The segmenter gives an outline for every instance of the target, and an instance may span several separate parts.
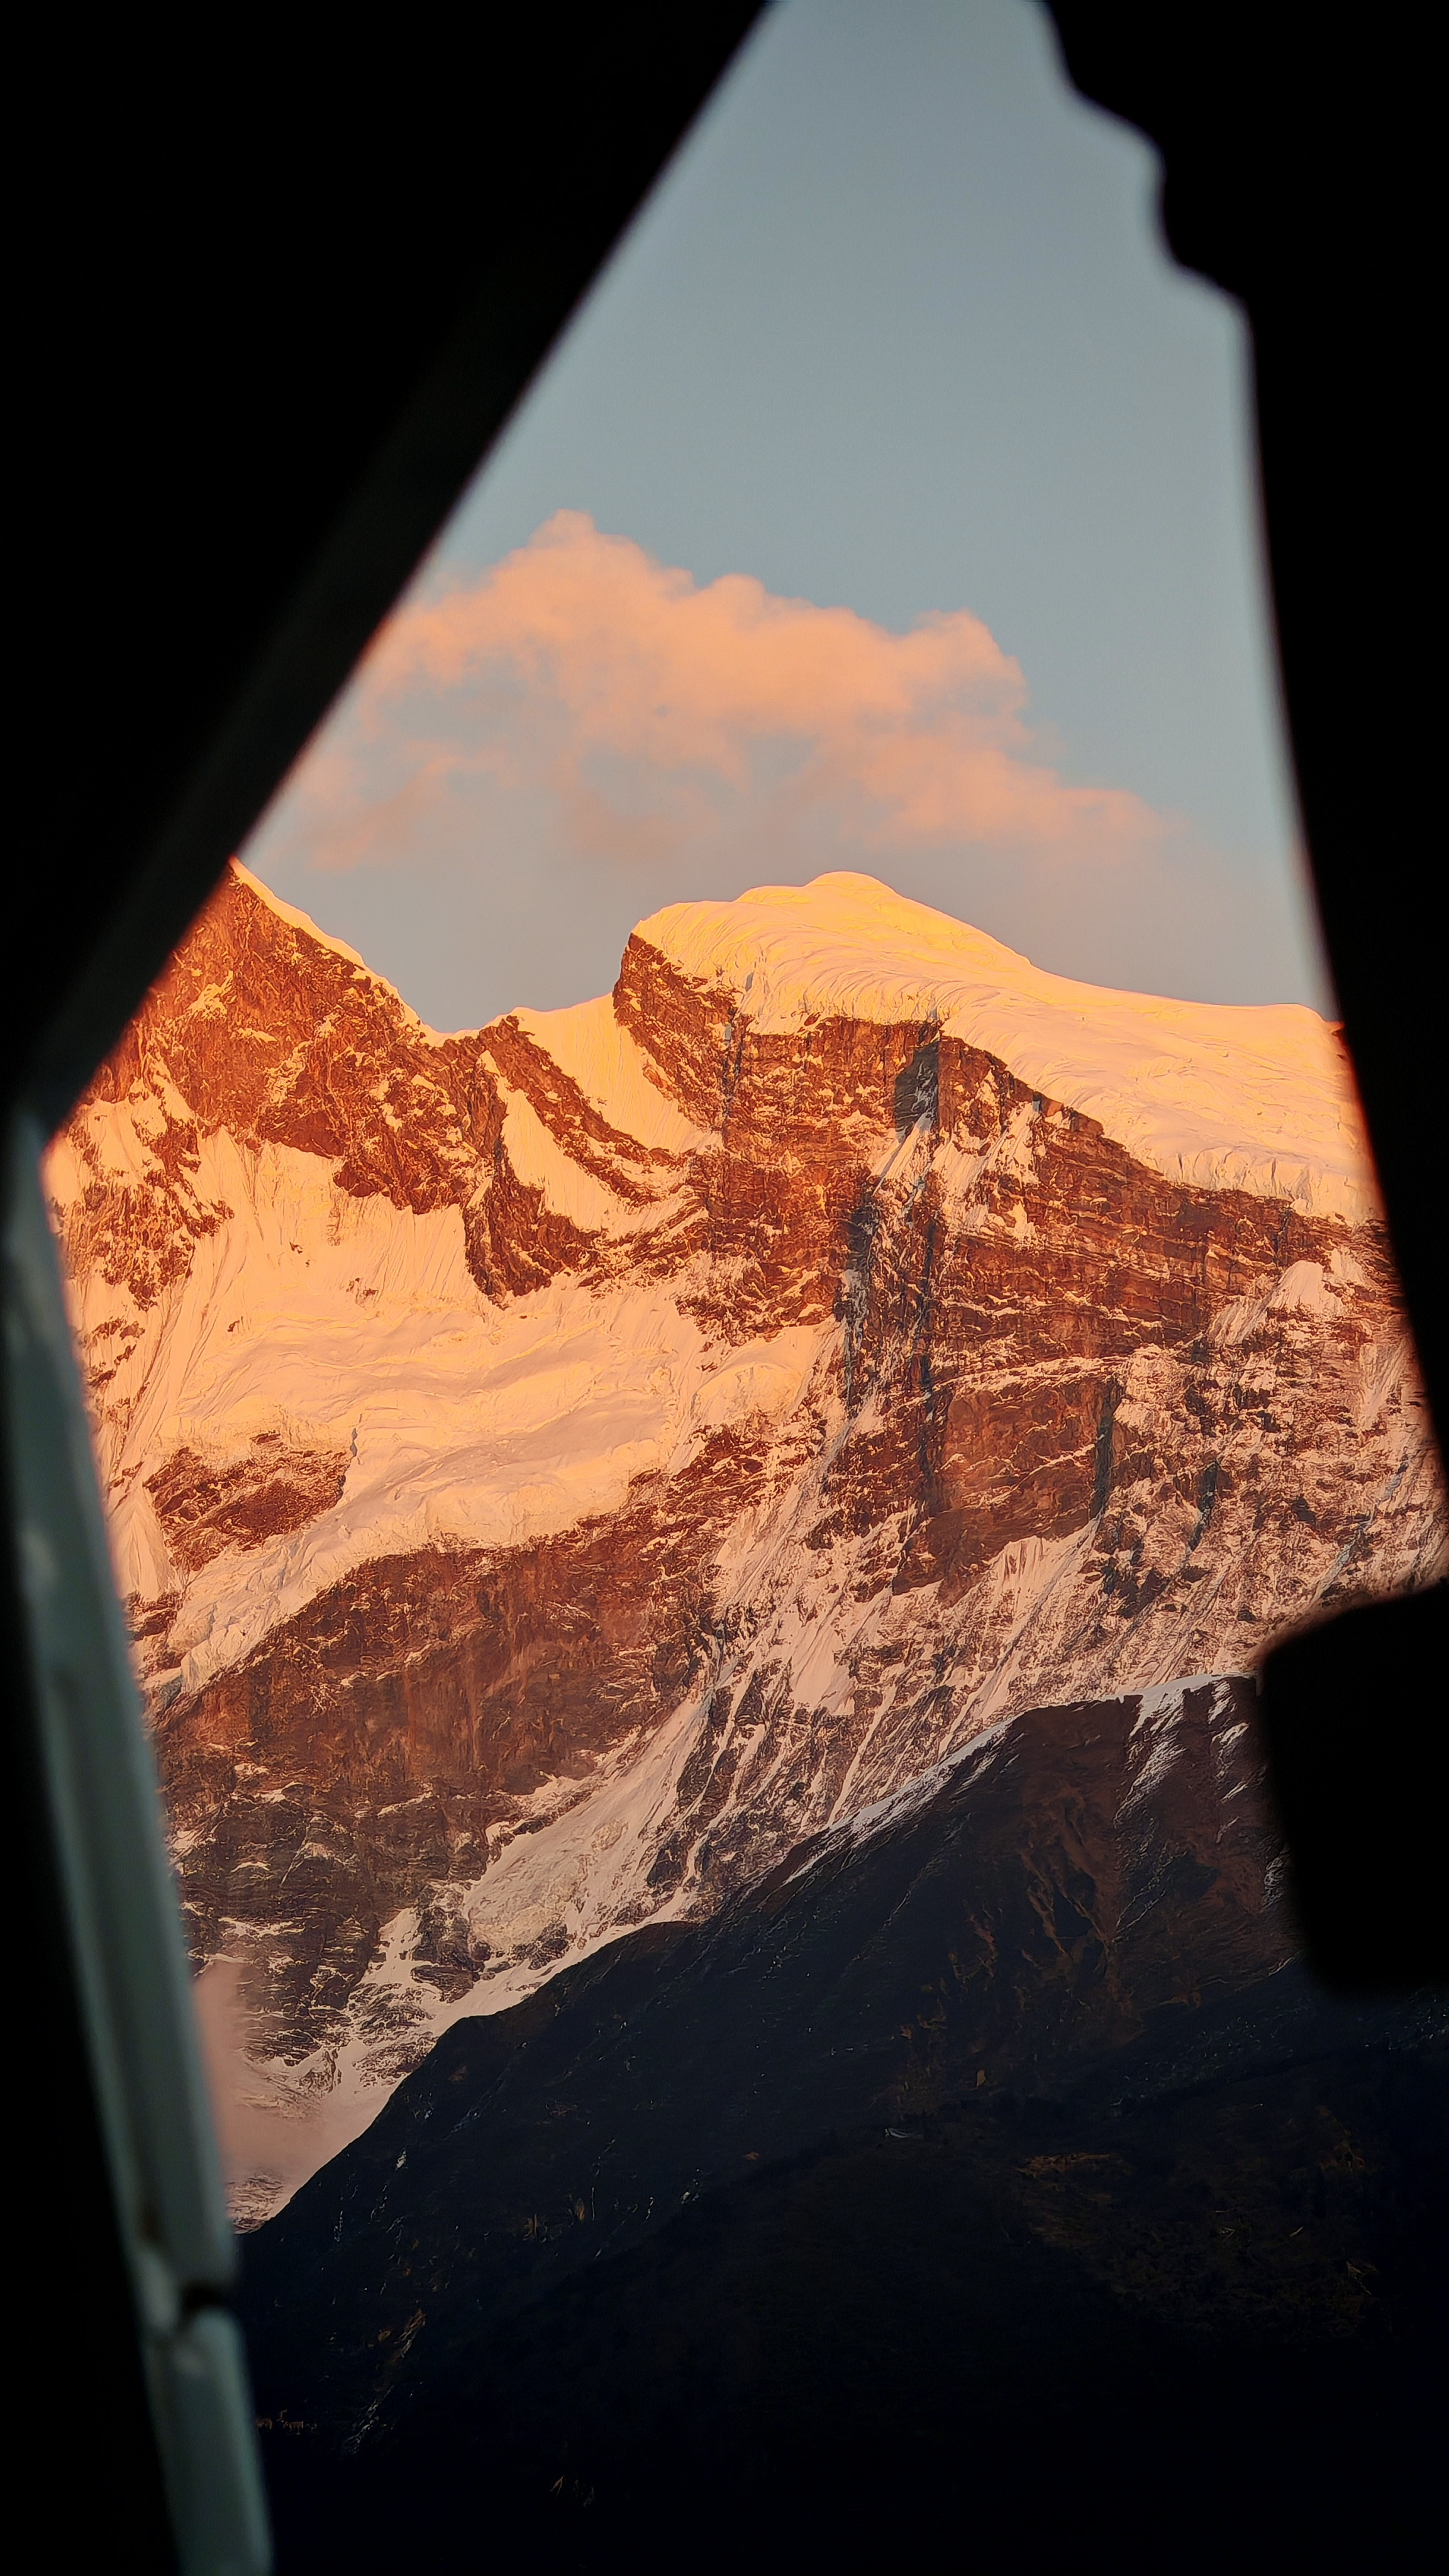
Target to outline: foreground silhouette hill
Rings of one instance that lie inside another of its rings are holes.
[[[704,1925],[648,1927],[571,1969],[509,2013],[457,2023],[375,2123],[248,2243],[247,2322],[287,2567],[427,2567],[507,2543],[532,2564],[731,2563],[821,2564],[812,2552],[874,2545],[910,2554],[943,2513],[979,2542],[1063,2546],[1147,2526],[1176,2479],[1194,2485],[1193,2529],[1224,2531],[1223,2442],[1240,2484],[1298,2445],[1306,2512],[1329,2449],[1370,2420],[1391,2423],[1404,2509],[1427,2426],[1441,2230],[1433,2175],[1445,2123],[1442,2013],[1328,2006],[1290,1963],[1254,1760],[1249,1686],[1211,1682],[1017,1718],[887,1808],[822,1838]],[[1368,2509],[1341,2463],[1340,2512]]]

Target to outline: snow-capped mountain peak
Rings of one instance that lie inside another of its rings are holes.
[[[1074,984],[861,876],[665,908],[635,931],[610,997],[440,1036],[346,948],[234,867],[51,1152],[50,1183],[198,1959],[235,1994],[261,2123],[256,2207],[360,2122],[448,2016],[488,2009],[649,1915],[704,1913],[816,1835],[869,1815],[1015,1712],[1249,1668],[1274,1629],[1323,1601],[1426,1576],[1443,1558],[1443,1511],[1346,1073],[1334,1033],[1311,1012],[1192,1005]]]

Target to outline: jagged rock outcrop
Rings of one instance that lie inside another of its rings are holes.
[[[1443,1501],[1337,1040],[1309,1011],[1214,1010],[1077,987],[858,877],[664,912],[634,933],[612,998],[439,1039],[354,957],[235,869],[55,1146],[50,1178],[197,1956],[235,1966],[259,2100],[356,2102],[355,2125],[456,2012],[494,2009],[630,1923],[701,1913],[1018,1710],[1251,1667],[1272,1633],[1322,1604],[1431,1578],[1444,1564]]]

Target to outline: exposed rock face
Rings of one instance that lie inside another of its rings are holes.
[[[1192,2432],[1127,2563],[1148,2565],[1204,2463],[1234,2462],[1229,2524],[1189,2566],[1218,2567],[1241,2541],[1243,2502],[1283,2480],[1284,2390],[1303,2389],[1327,2451],[1365,2456],[1380,2522],[1385,2432],[1409,2414],[1402,2453],[1436,2458],[1445,2241],[1440,2178],[1449,2074],[1445,1998],[1336,2008],[1290,1964],[1255,1758],[1251,1683],[1223,1681],[1019,1716],[874,1813],[833,1829],[703,1923],[654,1925],[579,1964],[508,2012],[456,2024],[375,2121],[247,2245],[244,2311],[283,2544],[300,2565],[440,2564],[469,2547],[483,2490],[495,2528],[557,2568],[632,2564],[709,2493],[704,2563],[729,2569],[782,2529],[827,2530],[848,2567],[867,2499],[889,2556],[902,2534],[955,2528],[1012,2474],[999,2540],[1039,2566],[1033,2476],[1060,2497],[1052,2564],[1120,2564],[1124,2503],[1187,2417]],[[1267,2416],[1263,2484],[1243,2488],[1244,2435]]]
[[[612,999],[438,1039],[365,966],[234,871],[55,1147],[50,1176],[198,1957],[238,1964],[259,2093],[299,2102],[342,2089],[361,2119],[458,2011],[492,2010],[628,1923],[708,1911],[808,1837],[888,1796],[1007,1714],[1252,1665],[1273,1632],[1323,1603],[1430,1579],[1444,1564],[1443,1501],[1336,1041],[1308,1011],[1218,1011],[1074,987],[860,878],[661,914],[633,936]]]
[[[659,2233],[693,2197],[840,2129],[914,2121],[976,2090],[1050,2090],[1144,2035],[1178,2035],[1183,2020],[1270,1975],[1289,1954],[1250,1724],[1253,1684],[1228,1681],[1024,1714],[898,1796],[883,1813],[834,1828],[703,1926],[661,1925],[580,1965],[512,2011],[456,2027],[369,2133],[316,2178],[258,2243],[248,2269],[253,2353],[275,2407],[324,2430],[330,2447],[385,2437],[419,2385],[438,2391],[506,2316],[546,2296],[562,2278]]]

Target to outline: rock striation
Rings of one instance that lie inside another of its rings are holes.
[[[439,1037],[354,955],[234,867],[52,1149],[48,1175],[196,1959],[226,1985],[257,2121],[243,2208],[259,2214],[371,2112],[453,2018],[506,2006],[632,1924],[701,1916],[1020,1711],[1250,1670],[1272,1634],[1328,1604],[1435,1578],[1446,1560],[1443,1497],[1337,1038],[1312,1012],[1192,1006],[1073,984],[859,876],[666,909],[635,931],[611,997]]]

